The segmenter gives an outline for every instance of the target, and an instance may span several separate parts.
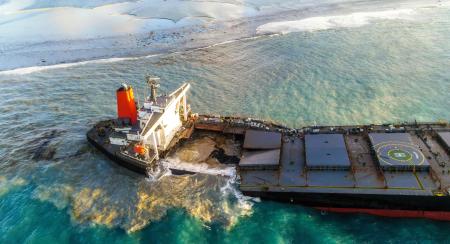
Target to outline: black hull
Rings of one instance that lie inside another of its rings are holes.
[[[148,175],[148,166],[138,162],[135,160],[122,157],[116,155],[116,153],[111,150],[106,149],[105,147],[98,143],[95,139],[90,137],[96,137],[92,135],[93,131],[89,131],[87,135],[87,138],[89,142],[90,143],[96,148],[104,154],[110,159],[119,165],[139,174]],[[195,174],[195,172],[185,171],[187,170],[172,169],[170,168],[171,172],[175,175]]]
[[[363,209],[396,210],[431,211],[450,211],[450,198],[448,197],[413,195],[387,195],[365,194],[326,193],[306,193],[284,192],[273,192],[243,191],[243,194],[248,196],[257,197],[268,200],[298,204],[311,207],[328,208],[340,208]]]
[[[107,149],[98,143],[95,139],[91,138],[91,137],[88,132],[87,138],[89,142],[110,159],[121,166],[140,174],[146,175],[148,174],[147,167],[145,166],[132,161],[133,160],[128,160],[122,157],[118,157],[115,153]]]

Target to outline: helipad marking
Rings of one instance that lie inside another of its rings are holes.
[[[390,150],[394,150],[400,147],[404,147],[409,148],[416,157],[417,160],[421,161],[417,163],[411,162],[412,157],[410,151],[408,153],[411,158],[408,160],[399,160],[392,158],[389,154],[389,150],[387,156],[391,159],[398,161],[407,162],[411,164],[412,165],[421,165],[425,162],[425,157],[422,152],[418,151],[417,147],[411,144],[405,142],[391,141],[384,141],[386,142],[381,142],[373,146],[376,148],[376,152],[380,160],[384,163],[389,165],[393,165],[389,162],[385,160],[386,156],[381,153],[381,150],[387,147],[391,147],[395,148]]]
[[[394,147],[394,149],[392,149],[388,150],[387,155],[392,159],[398,161],[404,162],[408,162],[412,160],[412,156],[411,153],[404,150],[397,148],[399,147]]]

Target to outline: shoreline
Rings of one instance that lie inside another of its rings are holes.
[[[365,2],[354,7],[351,2],[343,4],[328,4],[289,10],[274,13],[224,21],[217,20],[202,24],[198,24],[169,29],[110,37],[103,37],[95,39],[77,40],[49,41],[38,43],[18,43],[0,48],[0,75],[19,74],[25,74],[46,69],[61,68],[91,63],[102,63],[136,59],[171,53],[182,52],[205,48],[253,38],[257,38],[272,35],[277,33],[257,33],[257,27],[273,22],[298,20],[318,16],[326,16],[371,10],[373,4]],[[424,3],[420,1],[415,2],[399,1],[381,6],[376,6],[378,11],[391,10],[400,3],[408,3],[408,8],[417,8],[446,3],[432,2]]]

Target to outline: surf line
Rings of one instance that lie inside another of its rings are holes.
[[[183,50],[176,50],[167,52],[151,54],[143,56],[121,57],[117,57],[98,59],[89,60],[69,63],[61,63],[52,65],[40,66],[36,66],[24,67],[7,70],[0,71],[0,75],[24,75],[47,70],[67,68],[71,67],[87,65],[88,64],[93,64],[112,63],[116,62],[134,60],[150,58],[160,56],[162,55],[179,54],[191,51],[202,50],[233,43],[240,41],[254,40],[259,38],[266,37],[278,36],[280,34],[274,33],[276,34],[259,34],[241,38],[235,39],[230,40],[208,45],[192,48],[187,48]]]

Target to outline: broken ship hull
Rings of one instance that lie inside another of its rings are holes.
[[[360,187],[356,186],[342,186],[329,184],[321,185],[309,185],[308,182],[296,185],[280,183],[288,178],[282,174],[283,159],[286,155],[285,148],[281,148],[280,160],[275,168],[257,167],[253,166],[249,168],[244,165],[236,165],[241,179],[240,189],[244,195],[275,201],[297,204],[316,208],[325,211],[345,213],[364,213],[381,216],[394,217],[428,218],[438,220],[450,220],[450,198],[437,184],[426,190],[420,181],[418,189],[408,185],[401,187],[389,187],[389,185]],[[93,128],[88,134],[89,141],[109,157],[121,165],[139,173],[146,174],[149,164],[144,164],[138,161],[126,158],[117,155],[118,148],[106,148]],[[225,122],[210,121],[205,124],[199,118],[195,125],[196,130],[224,134],[234,134],[245,138],[247,131],[255,131],[255,128],[235,125]],[[309,133],[287,135],[282,133],[285,140],[281,142],[281,145],[289,144],[287,138],[296,137],[303,141],[301,148],[297,155],[302,159],[302,165],[295,169],[301,172],[306,167],[305,135]],[[286,131],[285,127],[280,127],[273,124],[264,124],[270,131]],[[332,177],[333,172],[341,172],[342,169],[325,169],[311,170],[309,172],[329,172]],[[433,177],[430,172],[421,174],[430,175],[428,184],[433,184],[442,181]],[[278,182],[272,184],[267,182],[273,181],[272,176],[267,176],[268,172],[276,173]],[[195,173],[187,170],[170,169],[176,174]],[[354,136],[367,137],[367,133],[356,132]],[[393,171],[391,178],[396,178],[396,173],[401,174],[406,173]],[[375,171],[378,177],[385,177],[381,171]],[[418,167],[416,171],[410,173],[414,175],[421,173]],[[439,126],[444,131],[448,131],[447,126]],[[287,177],[295,180],[299,175]],[[427,128],[431,126],[425,124],[420,128]],[[370,126],[360,126],[357,128],[367,128]],[[258,178],[258,174],[267,175]],[[350,132],[352,127],[346,127]],[[296,161],[292,157],[289,161]],[[308,174],[307,170],[301,174]],[[323,126],[322,130],[329,129]],[[242,141],[244,148],[246,142]],[[324,182],[328,181],[325,176]],[[343,137],[352,136],[348,134]],[[371,158],[376,157],[371,154]],[[374,159],[372,163],[376,164]],[[434,133],[430,131],[426,133]]]
[[[132,88],[124,84],[117,90],[118,118],[97,123],[87,134],[88,141],[114,161],[127,168],[146,175],[159,159],[175,148],[180,140],[196,140],[194,135],[214,137],[215,149],[208,157],[224,164],[235,164],[240,189],[245,195],[270,200],[304,205],[327,211],[346,213],[364,213],[394,217],[421,217],[442,220],[450,220],[450,126],[447,122],[433,123],[411,123],[372,125],[338,126],[314,126],[292,129],[272,122],[250,118],[213,116],[192,114],[186,100],[186,93],[190,86],[187,82],[170,95],[156,96],[156,78],[147,78],[153,95],[144,99],[144,106],[136,106]],[[228,138],[238,147],[237,151],[227,151],[219,146],[220,138]],[[178,165],[171,165],[173,174],[195,173]]]

